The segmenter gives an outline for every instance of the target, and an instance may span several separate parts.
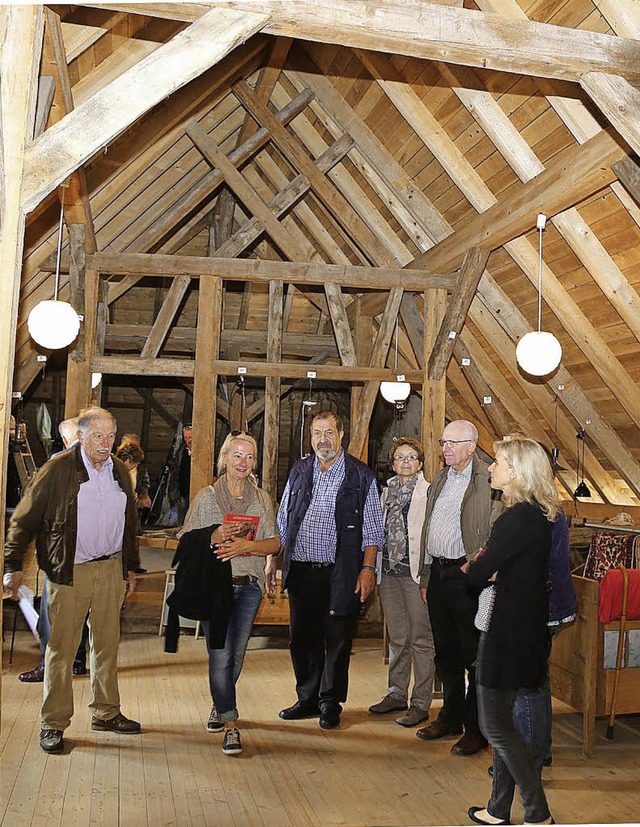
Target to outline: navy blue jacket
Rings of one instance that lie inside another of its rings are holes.
[[[327,519],[335,519],[337,538],[335,562],[332,572],[330,614],[346,615],[356,611],[360,598],[354,593],[363,560],[362,544],[364,507],[374,476],[370,468],[359,460],[345,453],[345,477],[336,496],[336,507],[333,515],[327,515]],[[315,455],[297,461],[291,470],[289,477],[289,495],[287,513],[287,525],[282,574],[284,588],[286,589],[292,555],[299,529],[311,501]]]

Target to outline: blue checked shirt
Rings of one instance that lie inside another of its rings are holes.
[[[297,535],[292,560],[307,562],[335,562],[337,539],[336,526],[334,517],[337,494],[345,476],[345,463],[344,454],[342,450],[337,460],[325,471],[321,471],[316,457],[314,464],[312,498]],[[362,547],[375,546],[382,550],[384,542],[384,532],[381,505],[376,484],[374,479],[368,492],[363,514],[363,534]],[[278,513],[277,521],[282,543],[286,543],[287,531],[287,516],[289,493],[289,482],[287,482]]]

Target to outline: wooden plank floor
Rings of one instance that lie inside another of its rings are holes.
[[[37,663],[37,649],[29,633],[18,633],[13,665],[5,665],[2,684],[1,781],[0,823],[12,827],[27,825],[95,825],[133,827],[172,825],[179,827],[342,827],[467,824],[467,807],[485,804],[489,792],[488,753],[462,759],[449,754],[450,740],[427,744],[393,722],[393,716],[373,717],[366,708],[381,697],[386,681],[379,640],[358,640],[352,662],[350,698],[339,731],[322,731],[315,720],[281,723],[276,712],[294,700],[292,675],[288,652],[280,640],[270,649],[265,639],[253,639],[239,686],[244,753],[231,759],[221,753],[221,736],[205,732],[210,707],[204,642],[181,637],[179,654],[165,655],[159,638],[152,635],[123,635],[120,682],[124,714],[142,721],[142,736],[121,736],[90,731],[88,678],[74,679],[76,714],[66,734],[65,753],[48,757],[38,746],[41,685],[20,684],[15,675]],[[617,719],[614,741],[604,739],[604,722],[599,722],[595,758],[588,762],[580,756],[581,717],[559,703],[554,714],[554,766],[545,770],[545,786],[558,823],[634,823],[640,815],[640,715]],[[523,820],[519,803],[512,813],[513,824]]]

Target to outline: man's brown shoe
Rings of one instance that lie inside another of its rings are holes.
[[[44,682],[44,666],[42,664],[31,670],[23,672],[18,675],[18,679],[22,682]]]
[[[441,738],[448,735],[460,735],[463,729],[459,728],[453,729],[446,725],[436,720],[427,726],[417,730],[416,735],[419,738],[423,740],[433,740]]]
[[[42,729],[40,733],[40,746],[45,752],[55,754],[63,751],[63,731],[51,729]]]
[[[469,756],[487,748],[488,744],[487,740],[482,736],[478,734],[473,734],[465,733],[451,748],[451,753],[456,755]]]
[[[117,715],[109,719],[100,719],[94,716],[91,723],[91,729],[99,731],[110,731],[118,733],[131,734],[136,734],[140,732],[141,728],[140,723],[127,718],[119,712]]]

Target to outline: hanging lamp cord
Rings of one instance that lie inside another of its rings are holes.
[[[60,215],[58,231],[58,238],[56,264],[54,291],[54,301],[58,301],[58,296],[60,273],[63,229],[64,215],[64,199],[65,187],[62,187],[60,207]]]

